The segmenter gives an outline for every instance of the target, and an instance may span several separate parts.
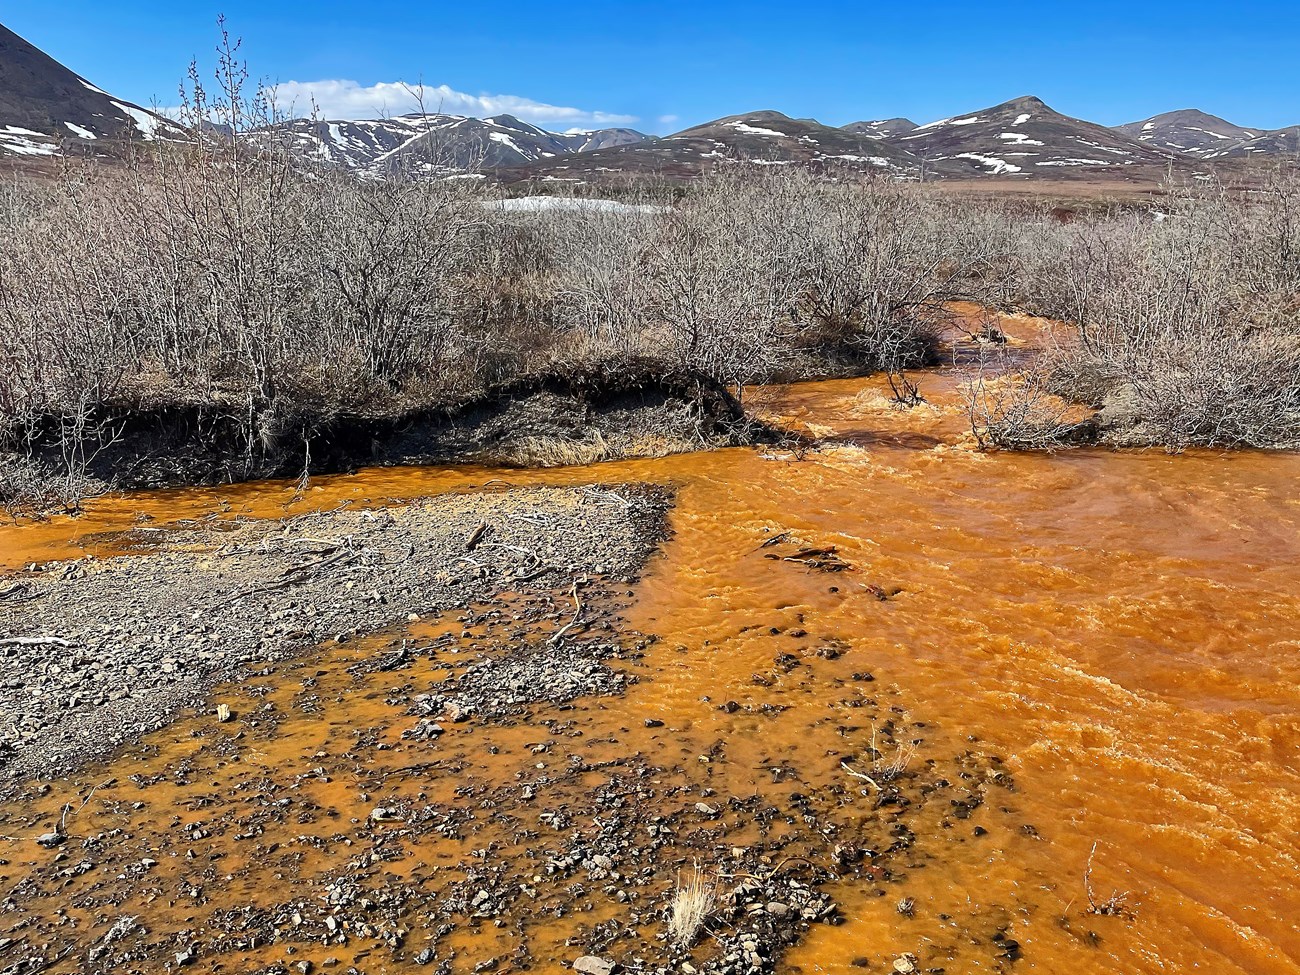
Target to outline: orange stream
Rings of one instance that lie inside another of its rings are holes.
[[[965,441],[955,374],[926,375],[921,389],[934,403],[907,412],[889,409],[875,380],[824,381],[771,392],[764,409],[848,442],[798,460],[746,449],[602,465],[582,470],[379,469],[317,481],[304,505],[364,504],[472,488],[497,477],[518,485],[650,480],[678,488],[672,537],[638,588],[628,622],[658,636],[640,683],[589,720],[595,730],[620,728],[646,747],[694,755],[725,739],[733,793],[766,779],[755,767],[785,762],[824,777],[839,775],[825,697],[854,671],[868,670],[951,752],[970,735],[1007,762],[1018,788],[1005,802],[1016,822],[1035,826],[1041,840],[956,844],[907,880],[918,917],[903,920],[888,899],[840,883],[832,889],[849,923],[817,927],[786,959],[783,970],[847,973],[859,956],[886,959],[955,937],[939,914],[964,916],[986,905],[1006,905],[1024,956],[1015,970],[1061,973],[1300,973],[1300,501],[1293,490],[1300,463],[1295,455],[1068,452],[1052,455],[977,454]],[[145,512],[162,523],[214,513],[278,518],[292,485],[268,483],[227,488],[162,492],[102,500],[80,520],[0,528],[0,565],[113,550],[108,537]],[[809,646],[836,638],[850,647],[840,660],[820,662],[815,683],[761,688],[751,681],[791,639],[768,628],[804,628]],[[771,562],[756,547],[781,530],[818,545],[836,545],[855,571],[833,576]],[[1084,874],[1095,843],[1091,883],[1098,896],[1129,890],[1132,919],[1086,915]],[[158,734],[159,763],[191,746],[184,726]],[[726,701],[790,706],[776,718],[716,709]],[[666,717],[667,731],[640,733],[645,714]],[[904,590],[886,603],[871,596],[866,584]],[[992,970],[977,956],[965,956],[953,971]],[[504,752],[528,742],[507,731]]]

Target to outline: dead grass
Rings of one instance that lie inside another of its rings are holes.
[[[525,437],[511,443],[501,450],[499,459],[507,463],[524,467],[558,467],[583,466],[617,459],[636,458],[658,458],[698,449],[698,444],[687,439],[666,434],[607,436],[599,430],[590,430],[580,439],[537,437]]]
[[[694,943],[706,922],[717,906],[717,876],[703,870],[697,861],[691,871],[685,878],[679,873],[676,887],[670,907],[668,922],[668,933],[670,941],[678,947],[687,948]]]

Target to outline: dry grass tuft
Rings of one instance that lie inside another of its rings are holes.
[[[673,896],[668,923],[668,933],[671,942],[678,947],[687,948],[694,943],[708,918],[717,906],[717,877],[702,870],[697,861],[685,881],[679,872],[677,886]]]

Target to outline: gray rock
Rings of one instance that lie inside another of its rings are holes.
[[[582,956],[574,962],[573,969],[582,975],[611,975],[617,968],[614,962],[595,956]]]

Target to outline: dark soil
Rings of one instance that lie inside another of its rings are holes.
[[[725,387],[700,375],[659,373],[633,367],[616,376],[606,372],[522,378],[466,403],[377,414],[328,411],[308,403],[262,411],[250,418],[248,408],[182,405],[101,409],[85,426],[94,432],[86,446],[85,476],[102,487],[124,489],[239,482],[247,480],[345,472],[368,466],[460,462],[474,462],[495,466],[558,466],[627,457],[649,456],[757,442],[770,434],[747,419],[739,403]],[[30,430],[11,432],[11,440],[35,442],[35,459],[53,471],[61,471],[65,452],[58,418],[46,418]]]

